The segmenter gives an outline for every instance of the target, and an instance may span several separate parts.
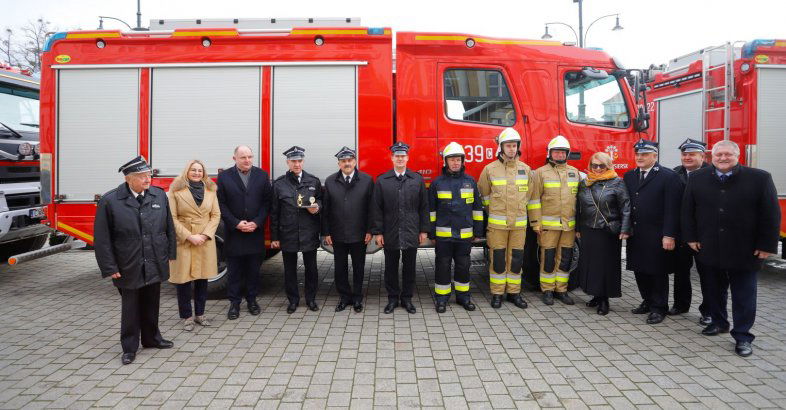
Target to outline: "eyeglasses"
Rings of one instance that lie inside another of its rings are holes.
[[[591,163],[590,166],[591,169],[605,169],[607,168],[605,164],[601,164]]]

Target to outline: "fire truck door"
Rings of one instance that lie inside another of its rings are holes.
[[[273,68],[272,91],[272,162],[271,167],[273,179],[288,171],[282,153],[291,146],[298,145],[306,150],[304,169],[324,181],[327,176],[337,171],[337,161],[334,155],[343,145],[355,149],[357,144],[357,65],[312,66],[279,66]]]
[[[571,162],[571,164],[582,170],[586,169],[589,155],[595,152],[604,151],[612,157],[618,170],[623,170],[631,166],[631,162],[627,162],[618,158],[626,158],[630,161],[633,145],[638,138],[633,131],[633,123],[634,109],[625,90],[629,89],[624,78],[616,78],[606,67],[596,71],[584,71],[583,67],[560,66],[559,71],[559,84],[562,94],[559,99],[561,115],[559,115],[560,133],[568,138],[573,152],[582,152],[581,160]]]
[[[448,143],[454,141],[459,143],[465,148],[467,172],[475,177],[479,176],[484,166],[495,158],[497,147],[495,139],[505,127],[513,127],[521,134],[523,141],[522,150],[526,150],[527,133],[515,92],[512,91],[510,77],[503,66],[467,64],[439,63],[438,68],[438,104],[441,108],[437,123],[437,147],[440,152]],[[439,174],[442,163],[436,152],[434,158],[438,161],[434,171]]]
[[[103,69],[58,69],[56,105],[57,103],[56,150],[57,182],[54,194],[64,195],[64,201],[94,201],[96,195],[101,195],[118,185],[122,178],[118,176],[117,167],[139,154],[138,118],[140,73],[138,69],[115,68]]]

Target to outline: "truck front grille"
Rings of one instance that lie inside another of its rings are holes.
[[[41,198],[39,193],[26,193],[22,194],[16,194],[6,195],[6,199],[9,210],[15,210],[29,208],[41,205]]]

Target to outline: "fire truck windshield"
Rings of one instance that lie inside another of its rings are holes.
[[[629,111],[619,83],[616,77],[610,75],[603,79],[590,79],[579,73],[573,72],[567,74],[565,78],[565,90],[566,112],[568,119],[573,122],[602,126],[620,128],[627,128],[630,123]]]
[[[12,89],[0,86],[0,121],[10,127],[17,131],[38,132],[39,122],[39,108],[38,93],[33,91],[24,91],[17,89]]]

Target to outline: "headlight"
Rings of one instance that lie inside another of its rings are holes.
[[[32,155],[33,151],[33,147],[30,143],[24,142],[19,145],[18,149],[18,153],[23,156],[27,156]]]
[[[39,155],[40,153],[40,144],[35,144],[34,147],[34,154]]]

